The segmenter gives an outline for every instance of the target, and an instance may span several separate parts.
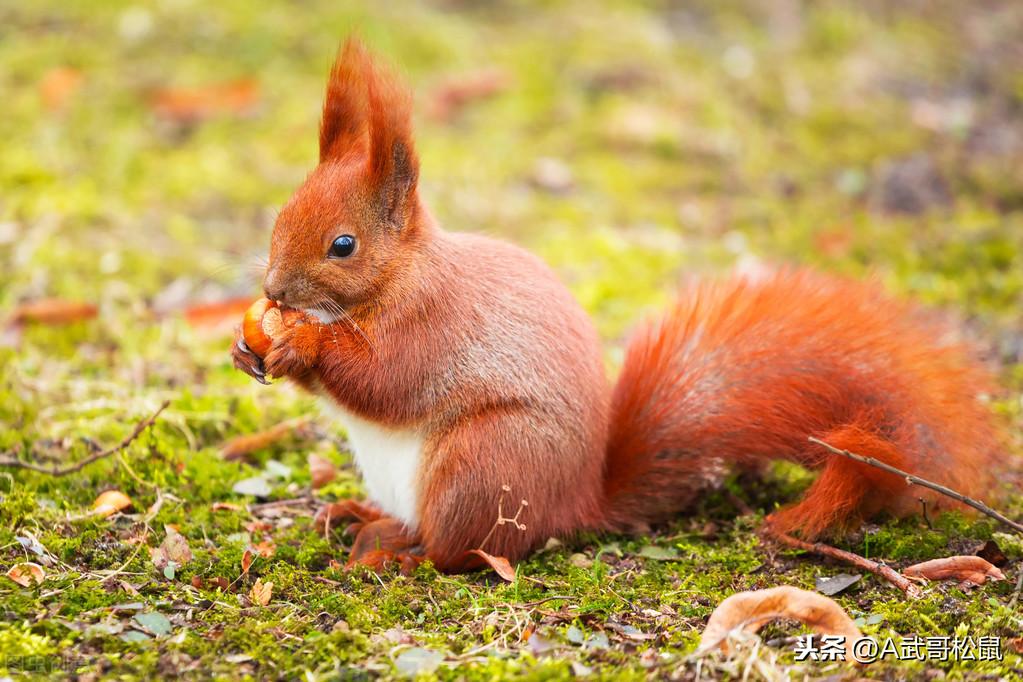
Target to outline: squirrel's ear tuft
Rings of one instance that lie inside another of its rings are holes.
[[[369,125],[370,141],[368,174],[370,183],[377,194],[384,219],[399,227],[404,226],[408,213],[413,207],[419,168],[419,163],[414,147],[412,132],[412,94],[391,72],[375,68],[367,61],[366,83],[369,108]]]
[[[366,77],[371,71],[370,59],[360,40],[353,36],[348,39],[339,51],[330,73],[320,127],[320,162],[339,158],[353,151],[363,149],[367,121],[366,116],[367,102]]]

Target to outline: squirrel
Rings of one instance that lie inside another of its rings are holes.
[[[234,365],[256,378],[287,377],[322,398],[345,427],[370,500],[328,503],[316,518],[321,528],[349,522],[355,535],[349,564],[414,566],[427,558],[441,571],[461,572],[482,566],[478,550],[516,562],[550,539],[583,531],[641,532],[685,512],[731,465],[750,466],[780,457],[820,472],[800,500],[765,517],[767,529],[808,539],[842,531],[879,513],[906,514],[941,501],[889,473],[834,454],[808,440],[810,436],[975,496],[989,485],[1001,442],[999,424],[982,398],[994,390],[992,373],[933,317],[871,284],[799,269],[692,284],[662,316],[641,326],[629,343],[615,385],[607,381],[600,340],[589,318],[549,267],[520,247],[482,236],[444,231],[431,216],[418,190],[419,167],[411,127],[412,97],[391,70],[378,66],[359,40],[348,39],[330,71],[319,134],[319,163],[279,213],[273,231],[264,283],[265,297],[305,318],[279,332],[262,358],[239,335],[232,350]]]

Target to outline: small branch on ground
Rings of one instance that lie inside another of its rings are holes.
[[[158,409],[150,416],[140,421],[129,435],[116,445],[89,456],[73,464],[62,467],[45,467],[37,464],[8,457],[0,457],[0,466],[25,469],[58,477],[74,473],[99,460],[121,452],[126,448],[146,430],[155,424],[158,417],[169,405],[170,401],[164,401]]]
[[[808,440],[825,448],[831,452],[880,469],[904,478],[909,485],[919,485],[935,491],[969,506],[1019,532],[1023,534],[1023,524],[1012,520],[983,503],[944,486],[908,473],[871,457],[860,455],[831,445],[826,442],[810,436]]]
[[[812,543],[801,540],[790,535],[772,530],[768,527],[766,531],[768,536],[786,545],[831,558],[872,573],[886,580],[900,589],[908,596],[912,598],[919,598],[921,594],[920,588],[899,572],[883,564],[865,558],[857,554],[818,542]]]

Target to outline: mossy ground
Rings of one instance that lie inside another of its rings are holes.
[[[444,81],[493,68],[507,83],[499,93],[440,119],[423,114],[418,126],[424,193],[446,227],[497,234],[531,248],[553,264],[599,323],[613,368],[628,326],[666,301],[680,277],[761,261],[804,263],[857,276],[874,273],[892,290],[958,313],[1001,365],[1006,391],[994,403],[1019,431],[1022,372],[1019,315],[1023,284],[1023,13],[1018,3],[732,2],[378,3],[356,8],[333,2],[267,3],[173,1],[134,4],[49,1],[0,5],[0,310],[42,295],[100,302],[99,319],[61,327],[28,327],[16,347],[0,348],[0,452],[24,448],[60,460],[84,457],[93,443],[114,444],[165,399],[172,401],[158,423],[122,453],[61,479],[17,470],[0,471],[0,567],[27,560],[48,563],[45,583],[28,589],[0,577],[0,674],[144,679],[163,676],[340,679],[398,675],[414,646],[444,656],[432,674],[442,679],[567,678],[581,673],[607,679],[730,674],[727,664],[686,662],[713,607],[734,591],[787,584],[813,589],[814,579],[850,569],[760,543],[755,531],[762,514],[795,494],[807,478],[784,468],[758,487],[738,485],[652,537],[585,537],[548,549],[520,565],[514,585],[485,574],[447,577],[423,566],[411,577],[337,571],[344,539],[313,534],[306,505],[249,511],[233,484],[280,462],[270,500],[308,493],[307,452],[347,463],[343,432],[321,418],[317,437],[278,443],[248,463],[224,462],[216,452],[223,440],[317,410],[313,401],[285,385],[259,386],[230,367],[224,337],[194,330],[177,315],[151,311],[255,292],[274,212],[316,161],[315,136],[323,79],[339,40],[353,28],[408,73],[424,113]],[[998,635],[1005,661],[884,663],[859,672],[836,664],[807,664],[792,675],[1019,679],[1023,662],[1009,642],[1022,633],[1013,580],[972,590],[936,583],[915,603],[871,576],[837,598],[871,635]],[[846,538],[843,547],[900,565],[966,550],[993,536],[1009,556],[1008,575],[1014,579],[1023,544],[985,520],[947,517],[882,523]],[[154,113],[149,103],[154,88],[194,86],[245,78],[259,82],[258,107],[187,123]],[[154,568],[150,555],[172,523],[187,539],[194,557],[169,577]],[[117,487],[134,499],[134,509],[109,519],[81,518],[100,491]],[[41,84],[65,67],[81,78],[62,104],[48,106]],[[355,475],[347,468],[318,497],[357,495]],[[276,549],[241,575],[245,548],[268,540]],[[246,597],[257,578],[274,584],[265,608]],[[1023,497],[1016,493],[1003,508],[1023,518]],[[798,632],[775,624],[764,640]],[[780,665],[792,664],[791,647],[779,647]],[[756,510],[742,516],[736,496]]]

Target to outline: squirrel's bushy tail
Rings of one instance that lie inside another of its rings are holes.
[[[666,316],[643,327],[631,342],[614,392],[605,486],[606,527],[622,530],[641,528],[681,512],[730,465],[782,457],[821,471],[801,500],[769,517],[772,528],[812,538],[883,510],[898,514],[920,509],[921,496],[935,504],[947,503],[893,475],[834,454],[806,440],[812,435],[834,446],[874,458],[967,494],[984,497],[999,450],[999,427],[981,397],[994,389],[991,376],[962,342],[952,339],[942,325],[912,306],[885,295],[877,286],[800,270],[694,286]]]

